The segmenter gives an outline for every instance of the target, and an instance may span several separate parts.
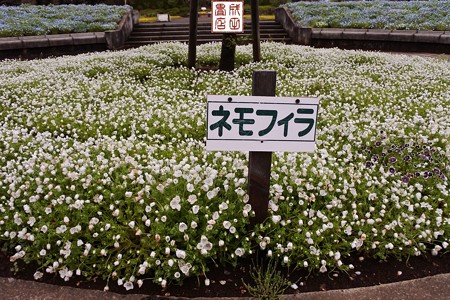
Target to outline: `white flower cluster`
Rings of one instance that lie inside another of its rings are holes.
[[[282,262],[325,272],[335,267],[345,268],[344,257],[355,251],[369,252],[382,258],[388,255],[418,255],[431,246],[433,255],[448,249],[450,235],[449,198],[450,119],[446,110],[450,99],[450,63],[443,60],[331,49],[327,50],[267,43],[262,46],[263,62],[251,63],[251,46],[238,47],[237,59],[241,66],[231,73],[197,71],[182,67],[186,60],[187,45],[168,43],[119,52],[109,52],[34,61],[2,61],[0,65],[0,235],[2,245],[15,250],[10,260],[27,259],[46,263],[34,276],[41,279],[43,272],[59,274],[65,281],[75,276],[104,276],[129,289],[141,286],[148,273],[162,286],[204,273],[209,262],[219,260],[233,261],[252,252],[252,241]],[[254,69],[275,69],[277,73],[277,94],[285,96],[319,96],[321,100],[317,138],[317,151],[313,153],[275,153],[272,165],[269,218],[252,232],[246,228],[253,213],[246,194],[248,155],[240,152],[206,152],[205,147],[206,94],[247,95],[251,94],[251,74]],[[200,63],[218,62],[220,44],[199,46]]]

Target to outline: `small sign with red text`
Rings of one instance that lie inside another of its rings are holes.
[[[243,18],[244,12],[244,1],[212,1],[212,33],[240,33],[244,32],[244,22]]]

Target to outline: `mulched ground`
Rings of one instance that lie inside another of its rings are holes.
[[[344,289],[377,285],[425,277],[438,274],[450,273],[450,252],[436,256],[426,255],[418,257],[411,257],[407,260],[401,261],[392,258],[382,262],[363,256],[354,256],[344,261],[348,264],[353,264],[355,268],[347,272],[333,271],[322,274],[310,274],[305,270],[297,270],[279,269],[286,275],[290,274],[290,280],[297,283],[298,289],[288,288],[284,293],[289,294],[338,289]],[[212,267],[208,275],[211,283],[208,287],[204,285],[204,278],[191,278],[185,281],[183,286],[171,286],[164,290],[159,286],[146,281],[140,289],[136,288],[127,292],[124,288],[110,282],[110,291],[123,294],[129,293],[149,295],[148,299],[152,299],[154,295],[165,296],[194,297],[204,296],[209,297],[229,297],[250,296],[243,283],[253,284],[253,280],[250,275],[250,269],[257,262],[257,258],[249,259],[241,261],[240,267],[234,269],[230,267]],[[18,279],[33,280],[33,275],[37,266],[19,264],[17,273],[13,273],[13,264],[9,262],[8,254],[0,251],[0,277],[13,277]],[[96,289],[103,290],[106,284],[104,280],[87,281],[77,275],[68,282],[64,282],[58,275],[47,274],[39,281],[51,284],[69,286],[87,289]]]

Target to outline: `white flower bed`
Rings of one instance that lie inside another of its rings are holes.
[[[252,242],[283,263],[325,272],[336,267],[347,269],[345,257],[356,252],[364,252],[376,257],[418,255],[428,250],[435,254],[448,247],[450,236],[449,197],[450,149],[450,63],[444,60],[332,49],[324,50],[270,43],[262,44],[263,63],[251,63],[251,46],[238,47],[237,59],[241,66],[231,73],[194,71],[180,66],[186,63],[187,45],[173,43],[149,46],[134,50],[23,62],[2,61],[0,67],[0,243],[15,253],[10,260],[36,261],[42,266],[34,275],[38,279],[45,273],[58,273],[65,281],[76,276],[102,276],[130,289],[139,287],[148,278],[164,286],[189,276],[203,274],[211,260],[236,263],[238,258],[253,253]],[[277,73],[277,94],[281,96],[321,96],[317,148],[315,153],[274,153],[269,220],[250,233],[246,228],[252,211],[247,202],[247,154],[239,152],[205,152],[206,94],[251,95],[251,72],[257,69],[275,69]],[[198,55],[201,63],[218,62],[220,44],[199,46]]]

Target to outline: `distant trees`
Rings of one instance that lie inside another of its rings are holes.
[[[99,1],[91,0],[0,0],[0,5],[18,5],[22,4],[43,5],[47,5],[52,4],[56,5],[61,4],[90,4],[92,5],[101,3],[113,5],[122,5],[126,2],[123,0],[103,0]],[[127,1],[128,4],[133,1]]]
[[[34,5],[63,4],[96,4],[103,3],[108,4],[123,5],[125,2],[125,0],[102,0],[98,1],[92,0],[0,0],[0,5],[19,5],[23,3],[36,4]],[[190,0],[127,0],[127,4],[129,4],[138,9],[164,9],[189,7]],[[292,2],[289,0],[259,0],[261,6],[268,5],[276,6],[288,2]],[[211,7],[211,0],[199,0],[199,7],[205,6],[206,7]],[[244,3],[249,5],[251,0],[245,0]]]

